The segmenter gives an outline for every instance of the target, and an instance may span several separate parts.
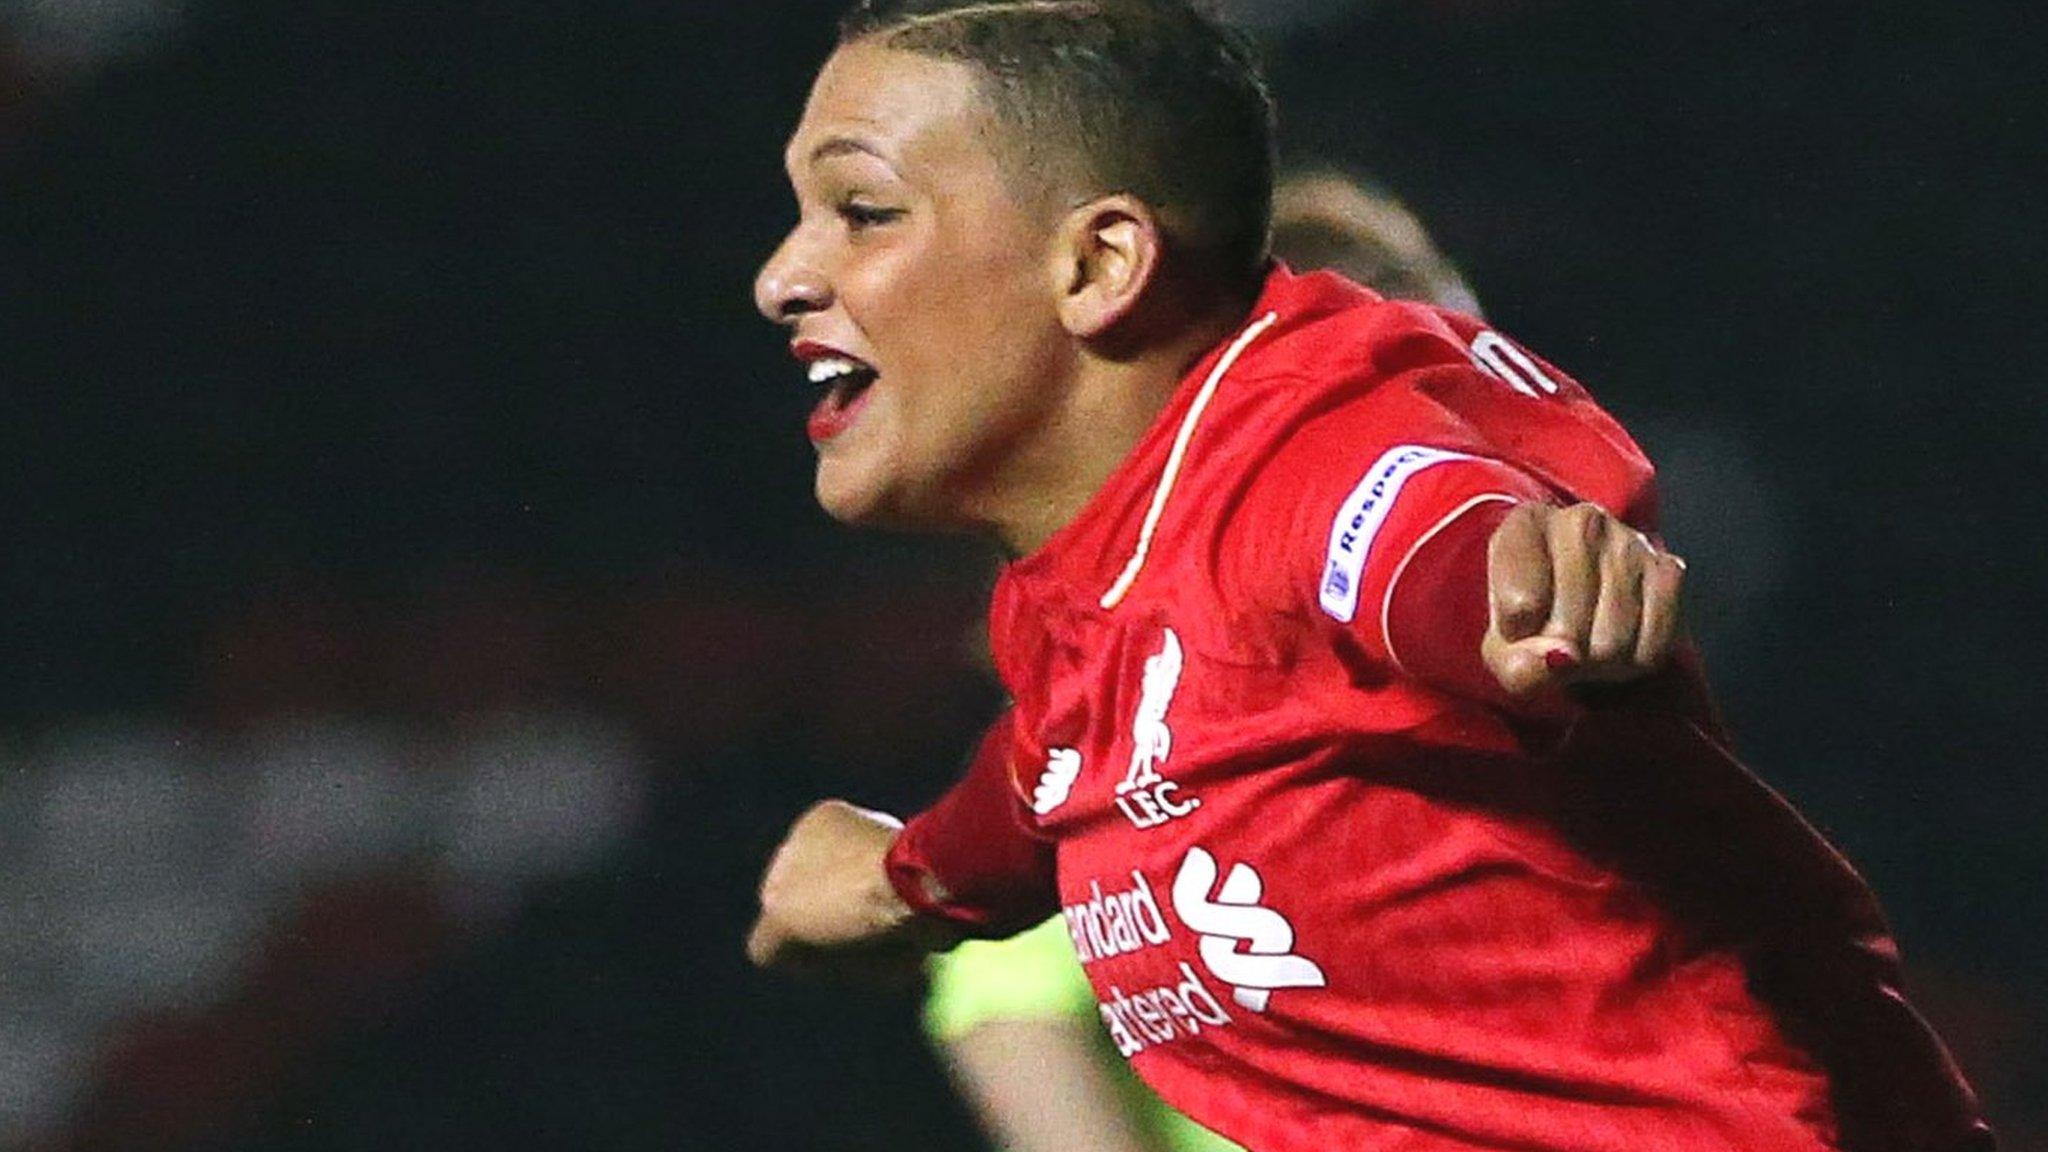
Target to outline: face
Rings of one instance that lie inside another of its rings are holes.
[[[755,301],[764,315],[790,329],[793,350],[818,397],[807,428],[817,452],[816,494],[825,511],[846,522],[914,527],[963,527],[989,522],[989,508],[1013,493],[1017,464],[1054,419],[1072,350],[1055,308],[1051,217],[1018,198],[998,164],[999,128],[968,66],[855,41],[839,49],[821,71],[785,157],[800,212],[795,226],[758,275]]]

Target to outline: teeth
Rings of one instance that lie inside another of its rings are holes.
[[[863,366],[854,360],[843,358],[827,358],[810,362],[807,371],[809,382],[815,385],[827,383],[852,374],[861,370]]]

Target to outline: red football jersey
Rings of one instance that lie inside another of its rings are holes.
[[[889,864],[906,899],[984,934],[1003,934],[1060,910],[1118,1048],[1167,1100],[1202,1123],[1260,1152],[1514,1150],[1949,1150],[1989,1143],[1972,1098],[1943,1049],[1901,997],[1889,932],[1862,881],[1802,820],[1728,755],[1693,662],[1568,713],[1526,714],[1500,699],[1480,663],[1487,537],[1516,501],[1592,501],[1654,532],[1653,474],[1632,440],[1567,376],[1469,318],[1379,298],[1337,277],[1275,271],[1247,329],[1196,366],[1159,421],[1073,523],[1002,575],[991,612],[992,648],[1014,702],[960,787],[905,828]]]

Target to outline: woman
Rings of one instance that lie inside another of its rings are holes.
[[[800,219],[758,279],[757,297],[824,394],[811,416],[820,504],[848,523],[982,532],[1011,554],[991,609],[992,651],[1013,701],[956,789],[906,826],[833,802],[800,817],[769,867],[750,951],[762,963],[891,961],[970,936],[1002,936],[1060,912],[1118,1050],[1175,1107],[1253,1149],[1962,1149],[1989,1145],[1966,1084],[1902,997],[1890,938],[1863,882],[1789,809],[1730,758],[1693,660],[1621,689],[1671,649],[1678,564],[1655,547],[1653,474],[1627,435],[1560,371],[1475,320],[1268,266],[1272,112],[1241,43],[1184,4],[1162,0],[921,1],[856,8],[786,152]]]

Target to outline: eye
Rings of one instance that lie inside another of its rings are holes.
[[[857,231],[887,224],[901,218],[905,214],[902,209],[880,206],[858,200],[848,200],[840,203],[837,209],[838,213],[851,229]]]

